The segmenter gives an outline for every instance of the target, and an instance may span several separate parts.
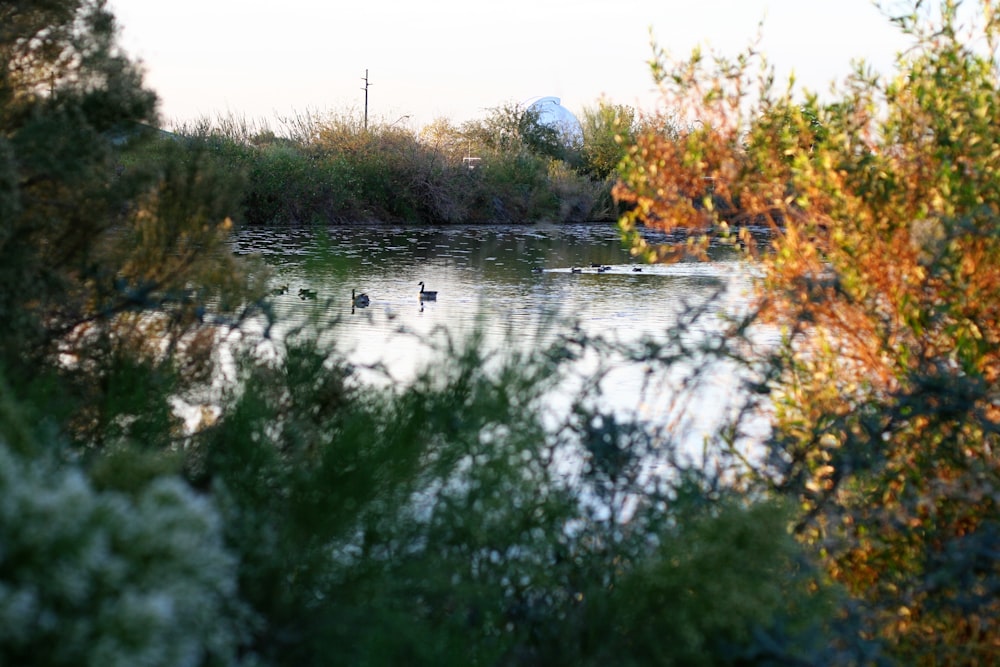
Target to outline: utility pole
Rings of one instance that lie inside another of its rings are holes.
[[[371,84],[370,84],[368,76],[368,69],[366,69],[365,74],[362,80],[363,80],[365,84],[363,89],[365,93],[364,116],[364,128],[366,132],[368,128],[368,89]]]

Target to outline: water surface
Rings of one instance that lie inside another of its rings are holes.
[[[425,341],[448,334],[456,340],[479,326],[490,346],[539,346],[566,329],[558,323],[572,319],[584,333],[623,342],[666,335],[684,309],[702,305],[714,314],[702,319],[692,334],[710,335],[726,316],[745,310],[752,277],[730,248],[715,248],[712,261],[650,266],[638,264],[622,246],[616,226],[591,224],[548,226],[464,226],[441,228],[415,228],[379,225],[294,230],[272,229],[242,231],[236,242],[238,252],[261,253],[274,272],[274,286],[287,285],[287,292],[274,298],[275,308],[294,322],[318,313],[333,323],[327,333],[332,343],[360,367],[383,362],[397,381],[405,382],[417,368],[435,359]],[[618,358],[600,384],[610,409],[664,421],[680,419],[678,386],[691,369],[676,368],[651,378],[649,365]],[[731,369],[720,368],[704,377],[702,386],[687,396],[684,427],[695,441],[732,408],[739,384]],[[577,362],[580,375],[596,370],[599,359],[586,357]],[[369,295],[370,307],[353,308],[352,289]],[[420,281],[439,294],[434,302],[419,299]],[[562,398],[567,400],[579,389],[580,383],[567,382]],[[299,290],[308,290],[315,298],[300,298]]]

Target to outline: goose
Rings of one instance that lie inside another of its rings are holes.
[[[436,291],[428,291],[424,289],[424,282],[422,281],[418,283],[421,289],[419,295],[420,300],[436,300],[438,292]]]
[[[370,299],[366,293],[356,294],[356,290],[352,288],[352,305],[360,308],[364,308],[370,306]]]

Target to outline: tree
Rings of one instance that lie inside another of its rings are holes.
[[[582,170],[599,179],[606,179],[611,177],[626,154],[628,147],[634,144],[639,125],[635,109],[625,105],[614,105],[601,100],[597,106],[584,109],[582,116],[583,143],[581,160]]]
[[[515,103],[507,103],[490,110],[486,117],[478,121],[469,121],[462,125],[462,131],[473,151],[483,151],[509,153],[524,152],[537,159],[550,160],[572,160],[575,147],[567,145],[566,138],[554,127],[541,121],[540,110]]]
[[[50,395],[52,410],[72,412],[79,437],[96,442],[109,435],[142,432],[145,437],[168,438],[177,418],[161,394],[152,406],[130,383],[142,380],[181,391],[207,378],[216,328],[212,319],[253,300],[247,276],[224,245],[238,201],[238,182],[203,150],[158,139],[155,94],[142,86],[141,71],[116,47],[116,22],[102,0],[52,0],[45,2],[7,2],[0,6],[0,315],[0,364],[15,387]]]
[[[687,61],[670,65],[660,51],[654,59],[654,75],[681,114],[696,115],[704,122],[674,140],[643,134],[628,155],[617,197],[631,208],[620,222],[636,253],[669,260],[702,245],[708,236],[740,237],[763,273],[756,299],[761,322],[780,326],[786,338],[772,354],[764,385],[774,403],[773,467],[759,471],[773,491],[796,494],[805,510],[796,523],[799,536],[817,549],[831,573],[868,607],[870,630],[885,639],[902,661],[917,664],[986,664],[1000,647],[1000,561],[997,557],[1000,423],[1000,166],[1000,78],[995,51],[1000,25],[995,3],[981,2],[982,16],[963,33],[958,2],[944,0],[933,13],[918,1],[892,19],[913,41],[915,48],[899,57],[896,76],[881,78],[860,64],[829,103],[808,93],[804,102],[794,100],[792,85],[778,91],[765,62],[757,79],[752,51],[736,60],[706,60],[698,51]],[[656,248],[643,238],[637,225],[683,230],[702,244]],[[771,228],[770,247],[754,252],[750,223]]]
[[[463,164],[463,158],[475,156],[470,154],[472,141],[463,134],[462,129],[452,123],[449,119],[441,117],[436,119],[421,129],[419,135],[420,142],[434,153],[441,156],[451,164]]]

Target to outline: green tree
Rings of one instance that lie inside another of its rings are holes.
[[[484,119],[466,122],[462,127],[462,131],[473,150],[507,153],[515,153],[523,150],[538,159],[573,161],[575,147],[567,145],[566,138],[555,128],[541,121],[540,113],[537,109],[514,103],[507,103],[490,110]]]
[[[860,64],[830,103],[808,94],[804,103],[796,100],[791,86],[779,91],[765,64],[761,78],[752,52],[735,60],[709,60],[697,51],[689,61],[671,64],[658,52],[653,71],[681,115],[695,115],[704,122],[674,140],[642,135],[627,158],[618,197],[631,208],[620,222],[636,253],[652,258],[672,258],[701,247],[708,235],[735,235],[753,249],[749,224],[771,226],[770,246],[755,255],[762,276],[756,302],[762,322],[780,326],[785,334],[758,389],[770,391],[774,403],[773,468],[760,472],[773,490],[795,494],[805,510],[796,523],[801,538],[815,547],[830,571],[868,608],[868,632],[883,638],[906,664],[988,664],[1000,649],[1000,561],[997,557],[1000,423],[1000,310],[1000,161],[1000,82],[995,49],[1000,30],[996,3],[981,2],[979,21],[959,12],[960,3],[946,0],[932,9],[915,1],[892,17],[915,45],[898,59],[896,74],[883,79]],[[685,230],[697,243],[671,248],[655,247],[642,237],[638,225]]]
[[[0,5],[0,312],[0,362],[13,386],[47,395],[54,413],[73,413],[78,437],[94,442],[132,432],[153,439],[169,438],[176,419],[166,400],[169,393],[137,392],[135,382],[181,391],[207,379],[217,317],[253,300],[246,273],[224,246],[239,197],[238,182],[205,151],[161,139],[156,131],[155,94],[143,87],[139,69],[116,47],[116,25],[104,2],[96,0],[54,0],[50,2],[7,2]]]
[[[529,107],[523,111],[519,125],[519,133],[526,147],[534,154],[554,160],[560,160],[571,163],[575,161],[576,147],[569,144],[569,138],[555,126],[542,122],[540,110]]]
[[[635,144],[635,137],[639,130],[639,124],[635,109],[625,105],[614,105],[601,100],[596,107],[585,108],[582,115],[583,144],[581,159],[581,170],[599,179],[607,179],[615,175],[617,167],[626,154],[629,146]]]

